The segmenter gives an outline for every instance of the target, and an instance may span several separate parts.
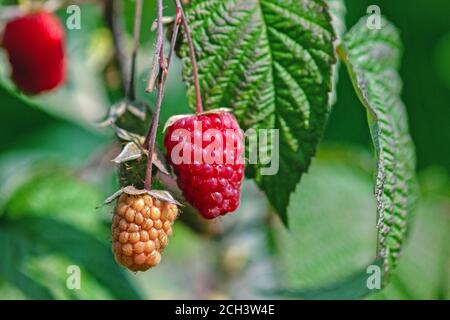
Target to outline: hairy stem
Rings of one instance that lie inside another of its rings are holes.
[[[179,0],[175,0],[176,14],[174,28],[167,60],[164,56],[163,14],[162,0],[157,0],[157,35],[154,56],[146,91],[152,92],[156,84],[157,90],[157,97],[155,109],[153,116],[151,125],[147,134],[144,145],[148,147],[148,153],[145,184],[145,189],[151,190],[153,156],[155,149],[156,134],[159,121],[160,110],[164,96],[164,92],[169,68],[173,54],[180,26],[182,24],[187,41],[189,45],[189,50],[193,68],[196,96],[196,109],[197,113],[203,112],[200,88],[198,74],[198,69],[195,56],[195,52],[189,27],[184,15],[183,9]]]
[[[196,60],[195,49],[193,43],[191,32],[185,15],[180,0],[175,0],[175,4],[178,12],[180,12],[182,25],[183,25],[184,33],[189,49],[189,53],[191,61],[194,81],[196,101],[196,110],[197,114],[203,112],[203,107],[200,88],[198,72],[198,66]]]
[[[148,147],[148,153],[146,173],[145,188],[150,191],[151,186],[152,174],[153,156],[155,149],[156,134],[159,121],[160,110],[164,96],[165,87],[169,68],[174,49],[175,46],[181,19],[181,13],[177,8],[176,15],[175,25],[172,37],[168,57],[166,62],[164,55],[163,36],[163,25],[162,21],[163,15],[162,0],[158,0],[157,29],[157,38],[154,59],[157,63],[158,67],[158,72],[156,77],[157,81],[157,89],[158,89],[155,109],[150,127],[144,145]],[[152,73],[149,78],[153,77]]]
[[[162,0],[157,0],[157,37],[154,57],[153,62],[152,73],[149,80],[149,87],[150,85],[150,80],[154,77],[153,73],[157,74],[156,78],[158,79],[158,89],[155,110],[153,114],[152,121],[146,138],[145,145],[148,146],[148,151],[145,183],[144,185],[146,190],[151,190],[152,175],[153,157],[155,146],[156,134],[159,120],[159,116],[164,92],[164,73],[166,72],[165,68],[164,53],[163,28],[163,7]],[[159,65],[157,69],[153,69],[155,65]],[[160,72],[162,68],[164,72]],[[154,71],[158,70],[158,72]]]
[[[164,59],[160,56],[163,54],[164,39],[163,34],[163,27],[162,14],[163,10],[162,5],[159,0],[157,0],[157,18],[156,22],[157,26],[157,34],[156,38],[155,49],[153,57],[152,64],[146,90],[146,92],[151,92],[154,90],[157,80],[159,76],[161,67],[161,63]]]

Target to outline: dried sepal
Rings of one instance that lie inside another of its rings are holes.
[[[118,119],[125,114],[126,110],[127,110],[127,106],[126,102],[123,100],[111,106],[105,120],[99,123],[99,126],[103,128],[115,124]]]
[[[147,194],[152,197],[153,197],[162,201],[168,202],[178,206],[182,206],[182,204],[177,201],[168,191],[164,190],[153,190],[139,189],[131,185],[128,185],[115,192],[114,194],[105,199],[104,204],[109,204],[118,198],[123,194],[134,195],[140,195]]]
[[[163,25],[169,25],[175,22],[175,16],[164,16],[163,15],[162,20]],[[157,20],[155,19],[152,24],[151,26],[151,30],[149,31],[154,32],[157,28]]]
[[[111,161],[118,164],[138,159],[143,155],[142,149],[135,143],[133,142],[127,142],[121,151],[119,155],[112,160]]]
[[[145,139],[146,138],[140,135],[126,130],[122,128],[115,125],[113,127],[118,138],[124,141],[135,142],[140,144],[141,145],[144,143]]]
[[[115,125],[119,123],[119,120],[124,118],[128,112],[139,120],[141,121],[145,121],[148,107],[145,103],[139,102],[132,102],[126,99],[125,99],[118,102],[111,106],[106,117],[106,119],[99,123],[99,127],[105,127]]]
[[[145,149],[143,143],[144,145],[145,138],[136,134],[127,131],[117,127],[116,128],[116,132],[119,138],[125,141],[130,141],[125,144],[120,153],[111,161],[115,163],[120,164],[131,161],[140,159],[142,156],[148,157],[148,150]],[[165,174],[169,175],[170,174],[165,165],[156,152],[154,152],[152,161],[154,166],[160,171]]]

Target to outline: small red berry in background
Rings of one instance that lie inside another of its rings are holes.
[[[168,126],[164,142],[170,162],[177,177],[178,186],[183,192],[184,197],[207,219],[212,219],[236,210],[239,206],[241,185],[244,173],[244,164],[242,160],[243,146],[243,136],[235,118],[231,113],[220,111],[222,112],[207,112],[202,114],[182,117]],[[187,150],[190,164],[180,160],[175,158],[179,155],[184,155],[180,149]],[[221,141],[220,146],[209,149],[213,142]],[[218,161],[211,162],[213,153],[218,153],[217,157]],[[194,128],[201,124],[201,136]],[[204,157],[199,161],[195,157],[196,152]],[[195,143],[195,138],[202,139],[200,144]],[[182,130],[187,130],[190,134],[184,135]],[[215,129],[215,132],[208,132],[208,129]]]
[[[2,45],[6,51],[8,55],[12,70],[11,76],[13,81],[19,89],[28,94],[37,94],[54,89],[61,85],[65,79],[65,55],[64,40],[65,36],[63,27],[57,17],[49,12],[40,11],[28,14],[14,19],[8,22],[5,28],[2,41]]]

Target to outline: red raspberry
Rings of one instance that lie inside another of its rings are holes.
[[[243,151],[243,135],[235,118],[232,114],[222,111],[218,111],[189,116],[176,116],[173,121],[169,120],[169,124],[164,142],[172,166],[177,177],[178,185],[183,192],[184,197],[207,219],[212,219],[229,212],[233,212],[238,208],[240,199],[240,189],[244,172],[244,164],[241,158]]]
[[[12,79],[19,89],[30,94],[36,94],[56,88],[64,81],[65,73],[64,34],[64,30],[58,19],[52,14],[44,11],[40,11],[16,18],[7,23],[3,36],[2,45],[7,51],[12,68]]]

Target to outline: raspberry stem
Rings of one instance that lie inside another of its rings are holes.
[[[186,40],[188,44],[190,57],[191,61],[193,74],[195,90],[196,102],[196,113],[198,114],[203,112],[203,108],[199,81],[198,70],[198,66],[196,60],[196,56],[191,33],[184,11],[180,2],[180,0],[175,0],[175,4],[178,12],[180,12],[182,25],[183,25],[184,33]]]
[[[179,0],[175,0],[176,14],[175,22],[167,60],[165,59],[164,54],[163,23],[163,7],[162,0],[157,0],[157,37],[155,47],[155,52],[146,91],[149,92],[153,91],[156,83],[157,89],[157,97],[155,109],[150,127],[143,146],[148,146],[148,152],[146,174],[144,186],[147,190],[151,190],[153,156],[155,149],[155,144],[157,128],[159,123],[159,118],[167,77],[168,71],[175,46],[180,25],[182,24],[185,36],[188,43],[190,56],[193,69],[196,97],[196,110],[197,114],[203,112],[203,108],[200,89],[198,73],[198,68],[195,55],[195,51],[191,34],[183,9]]]
[[[159,64],[158,72],[156,77],[157,81],[157,100],[150,128],[143,146],[148,146],[148,153],[146,173],[146,177],[144,185],[145,189],[150,190],[151,188],[152,175],[153,155],[155,151],[155,144],[157,128],[159,123],[159,118],[167,77],[170,64],[172,58],[181,21],[181,12],[178,6],[176,8],[176,13],[175,24],[170,45],[167,61],[164,56],[163,35],[163,23],[162,25],[163,11],[162,0],[157,1],[158,6],[157,21],[157,36],[155,54],[154,60]],[[151,82],[153,77],[152,73],[149,78],[149,84],[147,91],[152,86]],[[153,73],[156,70],[152,70]]]
[[[164,42],[163,29],[162,14],[163,10],[161,1],[157,0],[157,19],[156,17],[157,31],[154,54],[150,71],[149,79],[148,79],[146,91],[147,93],[153,92],[157,81],[160,74],[160,70],[163,65],[162,61],[164,61],[163,52]]]
[[[167,71],[165,63],[164,53],[163,30],[163,24],[162,20],[163,16],[163,7],[162,0],[157,0],[157,36],[154,60],[152,70],[158,70],[156,78],[157,78],[157,97],[156,104],[148,134],[144,145],[148,146],[148,151],[146,171],[146,176],[144,186],[146,190],[151,190],[152,175],[153,157],[155,146],[156,134],[158,125],[161,106],[163,98]],[[151,74],[149,81],[149,87],[152,87],[151,80],[155,77]],[[158,68],[154,68],[156,64],[159,64]]]

